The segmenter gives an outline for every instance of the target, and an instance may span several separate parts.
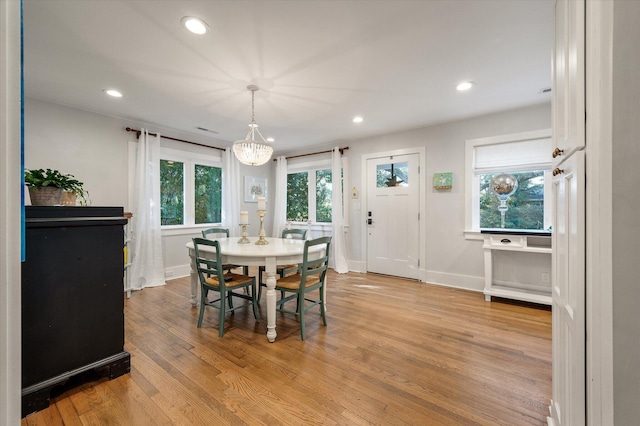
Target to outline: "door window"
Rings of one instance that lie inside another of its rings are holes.
[[[377,165],[376,172],[376,184],[377,188],[404,186],[405,188],[409,183],[409,165],[407,161],[403,162],[381,164]]]

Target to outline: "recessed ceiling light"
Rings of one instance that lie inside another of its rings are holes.
[[[189,31],[193,33],[198,35],[202,35],[208,32],[209,28],[206,22],[198,18],[185,16],[181,20],[182,25]]]
[[[352,119],[353,123],[357,123],[358,124],[363,122],[363,117],[359,116],[357,116]]]
[[[120,98],[124,95],[123,94],[117,90],[113,89],[104,89],[104,92],[110,96]]]
[[[466,82],[462,82],[456,86],[456,89],[459,91],[464,91],[468,90],[473,86],[473,82],[467,81]]]
[[[272,137],[268,137],[267,139],[266,137],[266,141],[272,143],[270,142],[274,142],[276,140]]]

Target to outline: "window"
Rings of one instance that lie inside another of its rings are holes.
[[[315,189],[316,199],[316,215],[315,222],[332,222],[332,170],[328,170],[320,170],[316,171]]]
[[[161,220],[161,226],[186,226],[206,224],[219,224],[222,220],[222,169],[219,159],[212,157],[208,158],[203,156],[170,149],[162,149],[160,164]]]
[[[330,232],[333,221],[333,185],[335,180],[332,171],[331,155],[327,155],[323,158],[311,161],[296,159],[288,163],[286,209],[286,215],[287,221],[298,222],[310,222],[314,224],[313,228],[322,235],[328,235],[323,233]],[[348,177],[347,163],[342,163],[341,175],[338,179],[341,185],[343,211],[347,201],[347,195],[344,190],[344,183]],[[343,226],[348,226],[347,216],[343,216]]]
[[[180,225],[184,224],[184,163],[170,160],[160,160],[160,182],[161,204],[161,225]]]
[[[506,203],[508,209],[505,213],[505,229],[524,229],[539,230],[544,229],[544,197],[545,173],[541,170],[523,172],[505,172],[514,176],[518,183],[518,187],[514,194],[510,196]],[[501,214],[498,208],[500,202],[495,194],[490,190],[490,181],[497,173],[478,174],[479,194],[479,211],[480,229],[495,228],[501,228],[502,224]]]
[[[507,209],[504,216],[504,229],[546,230],[550,225],[550,203],[544,201],[550,199],[551,183],[552,143],[550,130],[471,140],[466,141],[466,230],[477,231],[490,228],[502,228],[502,217],[498,208],[500,201],[490,189],[491,178],[501,173],[511,174],[518,182],[518,188],[506,201]]]
[[[287,220],[290,221],[301,222],[309,220],[309,203],[308,196],[309,192],[308,187],[308,176],[309,172],[300,172],[296,173],[289,173],[287,176]]]
[[[221,223],[222,201],[222,171],[221,167],[217,167],[195,164],[194,178],[195,188],[195,224],[212,223]]]
[[[296,222],[305,222],[309,220],[313,222],[323,222],[330,223],[332,212],[332,169],[319,169],[289,173],[287,177],[287,219]]]
[[[408,186],[409,182],[409,162],[400,162],[401,163],[378,164],[376,171],[376,187],[381,188],[385,187]]]

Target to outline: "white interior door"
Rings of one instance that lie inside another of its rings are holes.
[[[419,278],[419,238],[420,234],[419,213],[420,185],[419,170],[419,153],[367,159],[367,271],[372,272],[414,279]]]
[[[585,274],[585,153],[585,94],[584,83],[585,69],[584,40],[585,0],[557,0],[555,12],[554,70],[553,105],[554,122],[553,127],[554,141],[557,148],[554,163],[553,196],[552,313],[552,397],[549,424],[557,426],[584,425],[586,417],[586,354],[585,337],[586,333]]]
[[[556,169],[557,176],[553,180],[554,206],[552,273],[552,343],[553,347],[552,366],[552,401],[551,412],[554,425],[585,425],[585,401],[586,397],[585,376],[585,230],[585,184],[584,151],[577,151]]]
[[[553,79],[553,133],[554,144],[557,150],[553,155],[554,167],[574,152],[585,147],[585,56],[584,52],[585,44],[584,28],[585,10],[585,0],[557,0],[555,10],[555,24],[554,55],[552,75]]]

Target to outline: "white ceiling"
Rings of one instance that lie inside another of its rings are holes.
[[[553,0],[462,1],[340,0],[318,1],[206,1],[24,0],[25,95],[126,119],[167,127],[228,142],[244,138],[251,115],[249,84],[257,84],[262,89],[256,93],[256,119],[265,137],[274,136],[276,153],[417,127],[550,101],[550,94],[541,94],[542,89],[551,87],[551,52],[553,32]],[[179,24],[182,16],[196,16],[205,20],[212,30],[202,37],[189,33]],[[466,93],[457,92],[454,87],[463,80],[472,80],[476,85]],[[121,99],[110,98],[102,92],[107,88],[116,88],[125,94]],[[357,126],[351,120],[354,115],[362,115],[365,121]],[[197,127],[215,130],[216,134],[200,131]]]

